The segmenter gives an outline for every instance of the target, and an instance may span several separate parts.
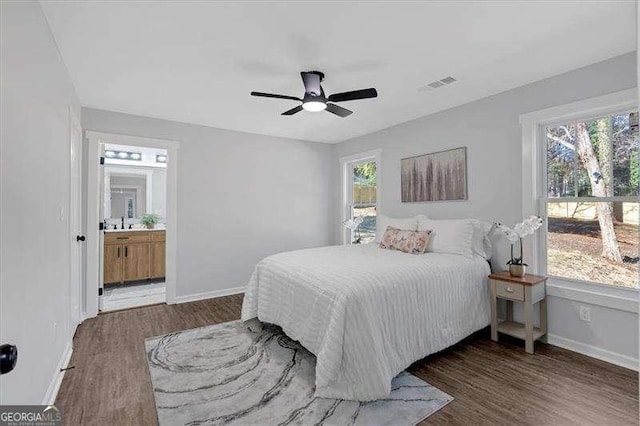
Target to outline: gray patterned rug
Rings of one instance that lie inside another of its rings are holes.
[[[450,396],[407,372],[403,372],[392,381],[392,393],[385,399],[367,403],[314,397],[315,357],[295,341],[289,338],[277,327],[269,326],[259,333],[250,332],[239,320],[175,333],[146,340],[147,357],[160,425],[178,425],[223,424],[256,425],[318,424],[331,425],[412,425],[429,416],[453,400]]]

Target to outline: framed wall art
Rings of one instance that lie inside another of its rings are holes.
[[[454,149],[407,158],[401,160],[401,202],[413,202],[459,200],[467,200],[467,172],[466,147]]]

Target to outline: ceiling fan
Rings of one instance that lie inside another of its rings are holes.
[[[353,112],[332,102],[340,102],[371,98],[377,97],[377,92],[375,88],[364,89],[333,94],[326,97],[323,89],[320,84],[324,79],[324,74],[318,71],[300,72],[305,89],[303,98],[291,96],[258,92],[251,92],[251,96],[266,97],[299,101],[303,104],[286,111],[281,114],[287,116],[295,114],[303,110],[314,112],[325,110],[338,116],[344,118]]]

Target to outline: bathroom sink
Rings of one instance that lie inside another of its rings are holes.
[[[153,229],[140,228],[126,229],[128,228],[122,229],[105,229],[104,231],[109,233],[122,232],[127,232],[148,231],[156,231],[165,230],[165,227],[157,227]]]

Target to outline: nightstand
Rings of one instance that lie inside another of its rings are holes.
[[[522,277],[512,277],[509,272],[500,272],[489,275],[489,281],[491,296],[491,337],[492,341],[498,341],[498,332],[503,333],[520,339],[525,340],[525,352],[534,354],[534,341],[539,339],[547,333],[546,281],[548,277],[526,274]],[[513,321],[513,302],[523,302],[524,325]],[[498,323],[497,312],[497,299],[506,299],[506,320]],[[540,303],[540,327],[534,327],[533,320],[533,308],[536,303]]]

